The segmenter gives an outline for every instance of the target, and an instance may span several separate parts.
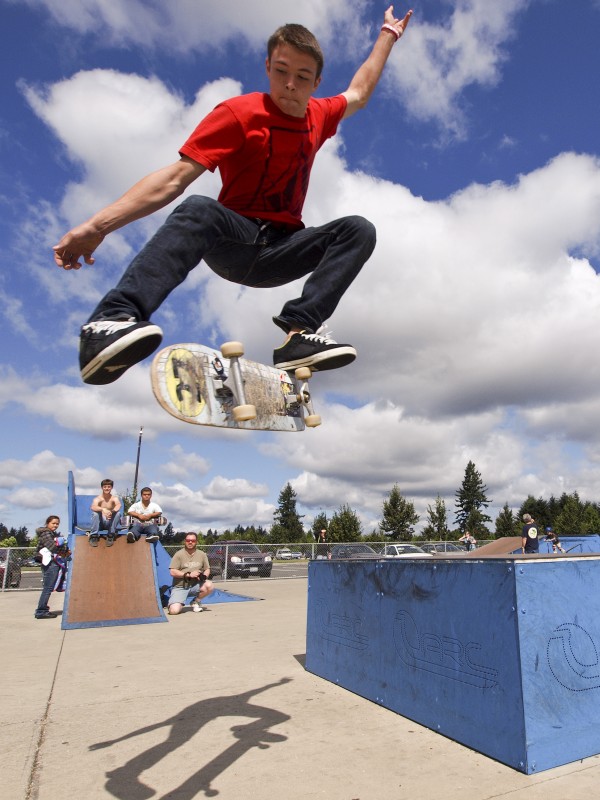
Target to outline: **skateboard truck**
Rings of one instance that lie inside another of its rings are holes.
[[[220,349],[223,357],[229,359],[230,363],[230,370],[228,378],[223,383],[229,388],[233,395],[237,404],[233,409],[233,419],[237,422],[242,422],[256,419],[257,414],[255,405],[247,404],[246,400],[241,369],[239,362],[239,358],[243,356],[244,352],[243,344],[240,342],[234,341],[223,343]]]
[[[296,395],[292,395],[293,400],[301,405],[304,411],[304,422],[307,427],[318,427],[321,423],[321,416],[314,413],[310,392],[308,385],[308,381],[312,375],[312,370],[308,367],[297,367],[294,373],[298,386],[298,391]]]

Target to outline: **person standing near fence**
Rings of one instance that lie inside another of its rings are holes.
[[[467,530],[464,535],[458,539],[465,545],[467,551],[471,551],[475,547],[477,543],[475,537]]]
[[[316,559],[320,560],[327,559],[331,559],[331,552],[329,548],[329,545],[326,539],[326,529],[321,529],[317,540],[316,549]]]
[[[35,619],[49,619],[57,617],[57,613],[50,611],[48,603],[52,592],[64,582],[64,574],[66,570],[66,560],[59,557],[65,553],[66,547],[66,539],[56,533],[60,523],[60,518],[54,514],[47,518],[45,525],[36,529],[38,540],[36,559],[40,561],[42,572],[43,586],[35,613]]]

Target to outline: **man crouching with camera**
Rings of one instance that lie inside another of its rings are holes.
[[[206,553],[197,549],[197,535],[192,532],[186,534],[184,548],[174,554],[170,564],[170,573],[174,580],[168,604],[168,613],[173,616],[180,613],[189,598],[193,598],[191,606],[193,611],[197,613],[204,611],[201,601],[213,591],[213,583],[209,580],[210,572],[210,567]]]

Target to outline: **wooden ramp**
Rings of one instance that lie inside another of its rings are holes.
[[[512,553],[516,550],[521,548],[522,544],[522,538],[518,536],[514,537],[502,537],[472,551],[468,554],[477,557],[485,555],[507,555]]]
[[[154,546],[141,539],[134,543],[127,543],[124,535],[119,536],[112,547],[106,547],[105,539],[101,538],[98,547],[91,547],[86,535],[71,535],[69,544],[72,552],[61,624],[62,629],[99,627],[160,622],[167,622],[161,603],[157,584]]]

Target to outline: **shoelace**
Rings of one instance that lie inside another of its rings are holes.
[[[301,335],[306,338],[310,340],[318,343],[327,344],[338,344],[332,337],[332,331],[327,330],[326,323],[318,329],[316,333],[302,333]]]
[[[117,332],[125,325],[130,325],[136,322],[133,317],[126,320],[116,320],[94,321],[84,326],[85,329],[91,330],[96,333],[104,333],[107,335]]]

